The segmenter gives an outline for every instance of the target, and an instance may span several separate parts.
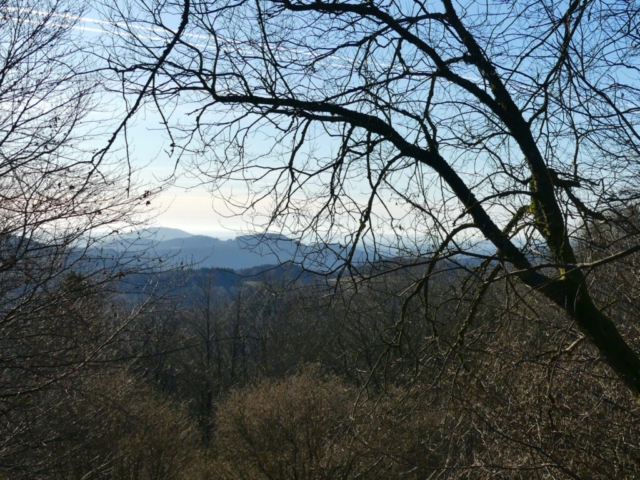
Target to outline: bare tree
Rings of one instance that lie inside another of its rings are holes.
[[[457,253],[486,260],[472,274],[486,285],[503,276],[519,280],[559,308],[579,327],[636,398],[640,398],[640,358],[592,297],[589,277],[597,268],[638,250],[637,244],[622,246],[598,261],[578,262],[574,245],[583,225],[592,221],[625,222],[625,206],[637,202],[639,154],[638,26],[640,7],[637,2],[471,2],[274,0],[209,2],[184,0],[179,2],[132,1],[124,7],[104,7],[116,33],[109,65],[135,99],[129,117],[144,103],[153,103],[160,113],[178,157],[191,159],[200,175],[231,208],[246,215],[266,229],[278,229],[303,241],[341,242],[351,246],[344,258],[354,275],[358,269],[353,261],[357,247],[382,254],[390,250],[431,262]],[[416,297],[427,293],[431,268],[415,284]],[[243,181],[247,188],[239,197],[236,184]],[[473,322],[474,308],[464,324]],[[479,289],[478,303],[487,289]]]
[[[94,158],[95,141],[100,140],[101,104],[98,78],[90,72],[95,68],[74,26],[85,2],[65,1],[0,0],[0,432],[0,470],[15,479],[22,475],[31,478],[30,455],[49,442],[57,441],[55,434],[43,426],[64,402],[74,379],[95,373],[92,369],[108,356],[110,346],[135,318],[140,307],[127,310],[115,304],[118,280],[134,266],[139,270],[139,255],[108,250],[105,244],[118,230],[138,224],[152,192],[139,192],[131,180],[129,167],[110,157]]]

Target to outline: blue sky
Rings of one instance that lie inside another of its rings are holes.
[[[215,234],[231,230],[249,229],[248,225],[238,218],[225,218],[225,204],[214,200],[204,187],[199,186],[196,178],[184,175],[182,168],[178,168],[177,176],[173,178],[176,160],[169,152],[170,141],[162,130],[159,116],[151,110],[142,110],[136,116],[135,123],[128,128],[132,146],[130,153],[140,181],[154,184],[170,178],[173,184],[157,199],[153,201],[158,217],[154,220],[155,224],[183,229],[195,233],[204,233]],[[472,184],[474,174],[481,175],[485,167],[483,156],[473,152],[463,152],[457,157],[453,147],[449,153],[443,146],[443,152],[452,154],[447,156],[460,174],[466,176]],[[87,17],[79,23],[78,28],[86,39],[108,39],[112,28],[109,24],[99,20],[98,12],[88,12]],[[457,115],[453,112],[442,111],[444,124],[468,121],[471,130],[473,119],[466,111],[464,115]],[[318,137],[320,146],[318,151],[314,152],[320,156],[330,156],[333,146],[327,138]],[[107,98],[102,99],[115,110],[125,111],[123,100],[114,94],[113,99]],[[365,198],[366,188],[365,182],[361,182],[353,187],[354,199],[358,201]],[[177,118],[188,112],[189,106],[181,104],[177,108]],[[556,144],[556,153],[564,158],[571,156]],[[225,194],[242,196],[240,189],[232,191],[230,184]],[[456,215],[454,202],[448,202],[452,208],[447,215]],[[259,150],[261,146],[260,139],[255,139],[253,147]],[[434,201],[430,195],[422,200],[428,203]],[[283,144],[276,147],[281,150],[286,149],[287,145]],[[281,162],[286,156],[283,152],[279,152]],[[503,37],[497,46],[501,45],[508,40]],[[150,36],[156,35],[151,29],[147,29]],[[270,162],[273,158],[267,157],[264,162]],[[518,46],[510,43],[510,50]],[[199,43],[205,40],[193,39]],[[407,180],[400,177],[401,183]],[[315,157],[312,162],[318,161]]]
[[[140,111],[128,128],[131,166],[135,172],[134,177],[138,183],[156,187],[163,184],[163,192],[152,201],[150,215],[152,224],[182,229],[194,234],[205,234],[225,238],[235,237],[237,231],[246,231],[249,227],[238,218],[225,218],[223,205],[214,201],[210,193],[192,177],[185,176],[182,167],[176,168],[176,162],[169,152],[169,141],[166,134],[162,129],[158,115],[148,109]],[[98,12],[89,10],[78,22],[75,28],[82,38],[90,43],[98,44],[111,34],[112,28],[109,23],[101,20]],[[99,106],[91,114],[92,120],[98,121],[106,132],[115,125],[115,120],[123,113],[125,106],[121,97],[116,94],[102,96]],[[123,157],[122,142],[113,150],[112,157]],[[103,148],[106,137],[96,141],[95,148]],[[67,22],[72,19],[60,16],[59,22]]]

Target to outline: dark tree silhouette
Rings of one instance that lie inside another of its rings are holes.
[[[233,211],[246,215],[265,230],[278,230],[303,241],[342,242],[351,246],[344,259],[355,278],[359,266],[352,262],[358,245],[380,255],[391,251],[432,263],[459,253],[484,259],[472,274],[486,284],[505,276],[520,281],[566,313],[567,321],[574,321],[636,398],[640,398],[640,359],[615,324],[591,297],[590,276],[599,267],[640,250],[637,244],[612,245],[613,253],[596,261],[578,262],[575,246],[585,224],[593,221],[627,223],[628,205],[637,203],[640,148],[638,71],[640,5],[636,2],[579,1],[473,2],[274,0],[208,2],[187,0],[170,2],[132,1],[126,7],[105,5],[104,13],[116,22],[109,65],[132,99],[127,121],[145,103],[159,110],[175,155],[191,165]],[[427,291],[431,267],[416,284],[416,296]]]

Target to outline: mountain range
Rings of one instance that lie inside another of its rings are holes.
[[[305,244],[278,234],[255,234],[238,236],[234,239],[223,240],[205,235],[194,235],[178,229],[159,227],[154,227],[124,235],[105,245],[105,249],[112,250],[119,255],[138,255],[151,259],[158,258],[169,264],[186,264],[204,268],[225,268],[237,270],[264,265],[278,265],[289,262],[295,262],[312,270],[327,271],[339,267],[349,255],[349,247],[338,244]],[[360,249],[356,249],[352,262],[363,262],[366,254]]]

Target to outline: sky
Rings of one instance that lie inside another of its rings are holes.
[[[229,218],[219,212],[224,211],[224,205],[215,201],[209,191],[193,179],[185,176],[181,168],[176,169],[176,163],[169,153],[169,140],[162,130],[159,118],[150,112],[143,111],[138,113],[128,129],[128,135],[131,140],[130,156],[132,167],[136,172],[135,177],[138,183],[152,187],[163,186],[161,193],[153,199],[150,214],[150,225],[176,228],[195,234],[214,236],[222,239],[233,238],[239,233],[245,233],[251,228],[239,218]],[[91,42],[112,34],[112,28],[109,23],[101,20],[98,12],[89,10],[76,24],[75,30],[81,34],[82,38]],[[108,120],[112,123],[117,111],[122,112],[124,104],[119,95],[113,94],[101,99],[99,110],[92,112],[94,119],[99,121]],[[116,147],[114,156],[122,155],[122,150]],[[60,16],[61,23],[72,19]]]
[[[193,176],[188,175],[182,165],[176,166],[176,158],[169,153],[171,142],[162,126],[160,116],[151,109],[142,108],[128,124],[128,131],[130,160],[138,181],[151,187],[163,185],[163,191],[152,200],[153,213],[150,225],[176,228],[195,234],[207,235],[225,239],[252,232],[254,228],[240,217],[231,213],[222,200],[216,199],[202,182]],[[108,22],[101,20],[99,12],[89,11],[83,17],[74,19],[79,20],[75,27],[85,40],[96,44],[113,34],[113,26]],[[110,119],[122,114],[124,107],[122,98],[116,93],[101,99],[105,110],[100,112],[94,112],[98,121]],[[114,149],[114,156],[123,154],[122,143]],[[177,114],[183,108],[185,115],[190,107],[178,106]],[[325,143],[320,148],[327,152],[329,146]],[[255,144],[260,146],[260,140],[256,139]]]
[[[222,201],[213,197],[205,186],[200,185],[198,179],[188,176],[180,166],[176,170],[176,160],[169,152],[170,141],[163,130],[160,117],[150,109],[142,110],[137,113],[128,128],[128,137],[131,141],[130,157],[138,179],[141,183],[152,186],[164,184],[163,192],[152,200],[153,214],[154,218],[150,221],[150,225],[176,228],[195,234],[201,234],[224,238],[230,238],[253,231],[253,227],[238,216],[231,216]],[[76,28],[84,38],[90,41],[97,40],[96,44],[112,35],[113,29],[109,22],[101,21],[99,13],[89,11],[78,23]],[[114,111],[124,111],[123,101],[118,94],[112,94],[114,98],[102,98],[104,104],[111,105]],[[361,200],[363,205],[367,202],[367,187],[363,184],[363,189],[353,188],[354,200]],[[330,154],[331,143],[325,138],[319,147],[321,154]],[[395,218],[403,218],[407,214],[399,208],[394,213]],[[388,208],[392,210],[396,209],[397,203],[389,202]],[[106,118],[113,114],[108,111],[103,113]],[[180,105],[177,109],[185,109],[185,114],[188,107]],[[258,138],[253,145],[260,145]],[[383,235],[388,232],[380,231]]]
[[[161,117],[149,106],[138,111],[128,126],[127,135],[130,141],[129,158],[137,180],[145,188],[163,186],[162,192],[151,201],[149,225],[176,228],[195,234],[203,234],[225,239],[253,231],[250,224],[243,221],[242,217],[230,215],[225,203],[212,195],[197,177],[187,175],[181,164],[176,169],[176,158],[170,150],[171,142],[163,128]],[[447,223],[452,220],[453,225],[462,217],[460,205],[445,187],[439,187],[438,179],[430,181],[429,173],[413,168],[413,164],[399,162],[396,177],[392,171],[385,179],[402,191],[417,194],[410,200],[426,206],[429,214],[435,213]],[[430,234],[429,230],[434,223],[430,218],[415,213],[416,209],[408,214],[411,203],[404,198],[399,202],[407,208],[398,207],[398,195],[392,202],[385,198],[387,209],[377,208],[383,211],[382,217],[390,218],[389,223],[371,221],[373,228],[388,228],[401,236],[419,244]],[[115,33],[112,23],[101,20],[97,12],[89,11],[79,20],[75,27],[78,34],[89,43],[96,46],[96,52],[104,53],[104,49],[100,50],[100,41],[109,40]],[[446,158],[461,176],[471,185],[482,175],[485,167],[485,156],[477,154],[476,150],[461,148],[462,153],[457,156],[455,150],[457,146],[451,147],[451,155]],[[95,123],[100,124],[107,134],[114,131],[112,128],[128,109],[119,93],[103,94],[100,107],[93,112]],[[357,173],[349,173],[348,180],[343,181],[350,186],[349,194],[354,196],[344,202],[349,205],[344,209],[353,214],[351,219],[360,222],[361,207],[366,204],[368,183],[361,169],[353,168]],[[335,150],[325,131],[324,135],[310,135],[320,145],[317,156],[310,155],[306,158],[304,149],[298,157],[306,170],[313,169],[322,170],[323,177],[319,175],[313,179],[322,187],[331,184],[326,181],[326,176],[332,173],[327,169],[318,168],[323,156],[329,157]],[[458,132],[465,131],[472,133],[475,128],[484,128],[477,119],[468,113],[471,108],[466,109],[447,111],[440,121],[446,125],[451,123],[454,134],[449,135],[454,139],[459,138],[454,135]],[[360,223],[334,221],[334,215],[326,215],[330,224],[338,224],[343,230],[337,234],[358,231]],[[335,71],[340,69],[340,63],[334,63],[335,57],[329,55],[327,79],[337,81]],[[173,112],[178,120],[183,120],[191,107],[180,102]],[[510,213],[497,201],[490,214],[498,218],[501,214],[503,219]],[[311,199],[309,210],[300,209],[302,216],[311,217],[317,210],[322,198],[314,205]],[[110,152],[110,156],[115,159],[123,156],[122,135],[119,144]],[[475,191],[487,190],[493,179],[486,181],[491,176],[486,176],[483,185],[474,184]],[[286,56],[290,53],[305,55],[306,51],[298,50],[287,46],[282,48]],[[260,138],[251,138],[251,147],[257,150],[263,149]],[[230,197],[237,194],[242,198],[242,192],[238,189],[232,191],[228,185],[223,193]],[[279,140],[275,142],[274,150],[284,150],[291,146]],[[384,162],[389,152],[381,150],[373,161]],[[145,38],[159,38],[150,28],[140,34]],[[559,148],[557,154],[569,158],[570,149],[563,153],[564,148]],[[258,135],[275,138],[268,130],[261,130]],[[499,147],[495,146],[495,152],[503,151],[502,140],[498,137]],[[272,165],[275,157],[270,154],[264,164]],[[287,152],[280,151],[280,161],[288,159]],[[446,139],[447,135],[446,129],[440,128],[440,137]],[[64,24],[72,19],[61,15],[59,21]],[[365,60],[363,65],[386,65]],[[391,235],[390,231],[376,230],[376,234]],[[218,119],[221,114],[217,109],[210,118]],[[295,212],[288,218],[294,222],[298,220]],[[447,140],[440,151],[447,154]],[[259,213],[267,214],[266,208],[258,207]],[[408,181],[405,171],[411,173],[412,183]],[[316,191],[311,189],[311,196],[307,190],[306,195],[312,198]],[[449,104],[441,98],[440,106]],[[506,143],[504,148],[511,152],[510,146]],[[411,101],[417,97],[406,95]],[[465,77],[476,82],[477,78]],[[376,171],[376,165],[368,171]],[[397,221],[406,223],[399,226]],[[234,65],[233,60],[229,60],[230,65]],[[197,37],[196,42],[204,41]],[[309,142],[303,148],[316,148],[307,146]],[[319,227],[316,231],[324,233]],[[446,95],[446,88],[441,95]],[[413,182],[414,177],[420,182]],[[516,164],[522,160],[515,159]],[[131,50],[137,54],[139,50]],[[102,148],[104,143],[96,147]],[[278,182],[279,186],[286,182]],[[232,38],[229,33],[226,38]],[[161,40],[158,44],[163,47]],[[297,180],[304,177],[300,175]]]
[[[152,206],[155,207],[153,225],[177,228],[193,233],[204,234],[226,238],[234,236],[236,231],[246,232],[251,228],[238,217],[230,217],[220,213],[225,211],[225,205],[216,199],[193,177],[186,176],[180,166],[176,171],[176,160],[169,152],[170,141],[162,128],[160,117],[150,110],[138,112],[128,132],[132,147],[130,151],[133,166],[137,171],[137,178],[143,183],[154,185],[170,180],[161,194],[153,200]],[[77,30],[88,40],[107,38],[114,29],[109,23],[99,19],[99,13],[89,11],[76,26]],[[112,104],[114,109],[124,111],[123,100],[114,94],[113,99],[107,98],[102,100]],[[188,109],[184,105],[180,105],[177,113],[182,114],[179,109]],[[330,147],[323,145],[325,151]],[[151,30],[148,35],[155,35]]]
[[[226,208],[223,202],[215,199],[195,177],[186,175],[180,165],[176,170],[176,160],[169,152],[170,141],[163,130],[160,117],[150,109],[138,111],[128,128],[128,136],[131,145],[129,157],[139,182],[153,186],[164,184],[163,192],[152,201],[153,215],[152,225],[177,228],[196,234],[203,234],[225,238],[233,237],[237,232],[246,233],[252,230],[249,224],[243,222],[242,218],[225,215]],[[101,20],[98,12],[89,11],[80,19],[75,28],[85,39],[97,45],[114,33],[113,26],[108,22]],[[103,97],[101,102],[107,106],[105,112],[96,112],[98,119],[116,116],[126,110],[123,101],[118,94]],[[320,147],[326,154],[331,147],[325,143]],[[112,154],[116,156],[121,154],[122,150],[115,148]],[[177,110],[185,109],[185,114],[188,107],[181,105]],[[397,218],[401,217],[403,213],[398,213]]]

